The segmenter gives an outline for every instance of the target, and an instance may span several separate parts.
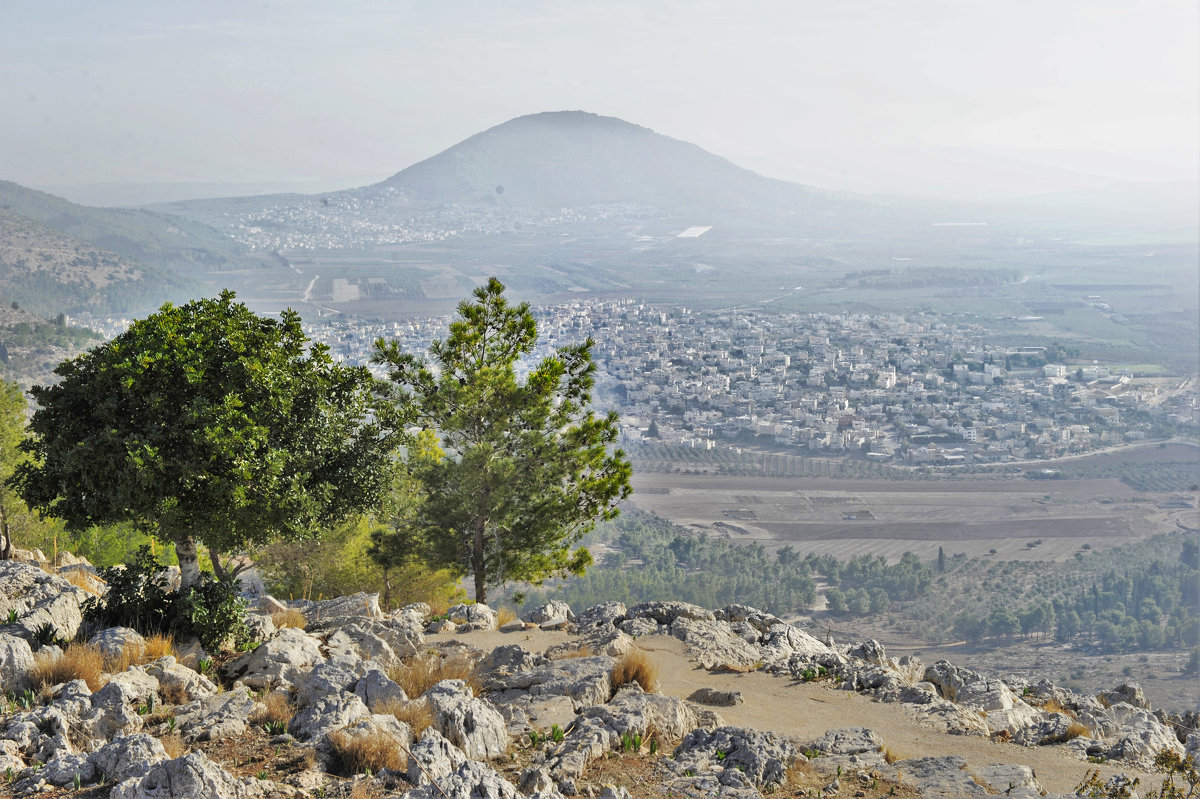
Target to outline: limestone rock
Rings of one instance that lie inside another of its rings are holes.
[[[322,746],[330,733],[371,715],[367,707],[360,698],[353,694],[342,691],[319,699],[298,712],[292,719],[287,730],[299,739],[313,741],[317,746]]]
[[[433,726],[452,743],[459,747],[471,760],[485,760],[501,756],[506,752],[508,744],[507,730],[503,718],[488,702],[474,697],[462,680],[445,680],[434,685],[425,694],[433,716]]]
[[[91,595],[59,576],[50,574],[37,566],[13,560],[0,561],[0,618],[7,616],[11,609],[20,614],[15,624],[4,625],[0,632],[20,637],[31,643],[36,641],[38,630],[47,624],[53,628],[57,637],[68,640],[74,639],[82,622],[82,605]]]
[[[497,626],[497,617],[496,612],[486,605],[478,603],[469,604],[461,603],[451,607],[447,612],[450,620],[466,631],[473,630],[494,630]]]
[[[302,608],[308,621],[308,629],[314,631],[329,629],[367,620],[378,620],[384,618],[379,602],[379,593],[360,593],[318,602],[311,602]]]
[[[233,737],[246,732],[249,718],[256,705],[247,687],[239,687],[225,693],[217,693],[200,697],[174,711],[178,729],[186,741],[200,741]]]
[[[225,665],[222,672],[229,681],[238,680],[255,689],[271,689],[278,686],[289,687],[295,679],[323,660],[318,640],[304,631],[294,628],[283,628],[271,639]]]
[[[211,680],[193,670],[179,664],[173,656],[166,656],[146,666],[146,673],[157,680],[163,699],[186,703],[203,696],[209,696],[216,693],[219,688]]]
[[[749,787],[759,788],[783,783],[787,769],[796,757],[794,746],[785,739],[770,732],[762,732],[745,728],[725,726],[712,730],[697,729],[687,734],[675,750],[670,767],[678,773],[693,772],[718,772],[718,782],[736,787],[742,776],[749,781]]]
[[[367,706],[373,713],[382,705],[391,702],[407,702],[408,698],[403,688],[392,680],[383,672],[376,668],[369,668],[357,682],[354,688],[354,692]]]
[[[515,786],[505,780],[496,772],[484,763],[470,760],[462,764],[454,771],[437,781],[437,787],[428,784],[414,789],[406,794],[407,799],[520,799],[520,795]]]
[[[606,704],[595,704],[580,711],[580,717],[599,721],[619,739],[623,735],[639,735],[646,737],[653,732],[668,741],[683,737],[687,732],[700,726],[701,720],[694,707],[688,703],[675,697],[644,693],[637,684],[631,684],[620,689],[614,698]]]
[[[1100,693],[1097,698],[1103,705],[1110,706],[1123,702],[1134,707],[1150,710],[1150,705],[1139,685],[1132,683],[1125,683],[1112,690]]]
[[[764,658],[760,648],[734,635],[727,624],[706,620],[699,620],[689,616],[678,616],[670,626],[671,635],[687,643],[689,655],[707,669],[722,669],[745,670],[756,667]]]
[[[418,741],[412,745],[407,771],[407,780],[416,787],[428,786],[431,779],[439,782],[464,764],[466,759],[462,752],[432,727],[425,730]]]
[[[522,695],[537,698],[557,695],[570,697],[579,707],[605,703],[612,694],[610,674],[616,661],[606,655],[544,662],[536,667],[510,672],[498,667],[482,674],[480,682],[492,701],[498,703],[515,700]]]
[[[716,622],[714,612],[689,603],[678,601],[655,601],[641,603],[630,608],[625,616],[629,618],[643,617],[652,619],[659,624],[670,626],[679,618],[685,618],[699,621]]]
[[[167,753],[158,739],[144,733],[117,738],[94,753],[88,759],[98,776],[112,782],[119,782],[144,775],[154,765],[167,759]]]
[[[554,600],[526,614],[525,621],[538,625],[542,625],[549,620],[562,618],[567,622],[574,622],[576,618],[574,613],[568,604],[560,600]]]
[[[906,784],[914,784],[919,788],[921,796],[942,799],[958,799],[968,797],[987,796],[989,791],[973,779],[971,774],[966,770],[966,761],[960,756],[945,756],[907,759],[894,764],[894,769],[903,775]]]
[[[31,687],[32,683],[29,678],[29,672],[33,665],[33,654],[29,643],[23,638],[5,633],[0,633],[0,684],[6,688],[15,691],[21,691]]]
[[[173,760],[167,760],[152,766],[143,777],[127,780],[117,785],[110,794],[110,799],[195,799],[200,796],[209,799],[259,799],[264,796],[264,784],[252,778],[237,779],[198,750]]]
[[[740,704],[744,701],[740,691],[723,691],[706,687],[695,691],[687,698],[691,701],[701,704],[717,706],[732,706]]]
[[[112,627],[100,630],[91,636],[88,643],[98,647],[106,658],[114,658],[120,655],[127,646],[138,652],[145,644],[145,638],[135,630],[127,627]]]
[[[580,634],[593,630],[614,628],[617,622],[625,618],[627,614],[627,608],[622,602],[610,601],[592,607],[577,616],[574,623],[576,632]]]

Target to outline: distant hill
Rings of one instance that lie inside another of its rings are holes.
[[[437,155],[401,171],[377,186],[401,191],[414,203],[504,204],[540,208],[554,208],[633,203],[669,211],[696,208],[726,209],[776,214],[805,210],[825,195],[811,188],[758,175],[696,146],[622,120],[579,111],[557,111],[519,117],[472,136]]]
[[[154,304],[162,297],[186,288],[187,281],[161,268],[149,267],[50,228],[41,223],[7,210],[0,209],[0,302],[18,306],[45,317],[86,312],[101,314],[126,312]]]
[[[232,267],[241,250],[235,242],[208,226],[198,222],[142,209],[96,208],[81,205],[7,181],[0,181],[0,208],[41,223],[49,228],[147,266],[158,267],[188,274],[197,269],[210,270]]]

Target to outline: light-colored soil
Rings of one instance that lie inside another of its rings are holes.
[[[867,726],[881,736],[887,750],[900,759],[957,754],[973,766],[1001,763],[1023,764],[1033,768],[1042,787],[1052,792],[1068,792],[1078,785],[1088,771],[1097,768],[1105,778],[1118,772],[1141,778],[1143,785],[1153,784],[1154,775],[1113,764],[1094,765],[1078,760],[1059,747],[1021,747],[976,736],[951,735],[935,729],[898,704],[879,703],[866,696],[838,689],[827,683],[799,683],[758,672],[744,674],[712,673],[698,667],[688,659],[683,643],[667,635],[638,638],[637,645],[648,652],[659,670],[660,692],[683,699],[702,686],[742,693],[744,704],[715,709],[731,725],[774,731],[803,743],[821,737],[828,729]],[[454,639],[485,651],[504,644],[519,644],[536,653],[570,638],[564,633],[532,631],[523,633],[476,632],[430,638],[431,642]]]
[[[1190,526],[1199,518],[1195,509],[1164,510],[1157,506],[1170,495],[1141,493],[1115,479],[1035,481],[1020,477],[967,477],[959,480],[905,481],[808,478],[743,477],[647,473],[635,475],[633,502],[640,508],[707,535],[726,537],[737,543],[759,543],[771,549],[790,544],[802,554],[831,554],[841,559],[863,554],[879,554],[894,560],[909,550],[923,559],[934,559],[940,546],[947,552],[979,557],[994,549],[998,559],[1052,561],[1069,559],[1085,545],[1098,551],[1175,529],[1177,521]]]

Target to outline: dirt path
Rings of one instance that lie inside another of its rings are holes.
[[[723,691],[740,690],[745,703],[715,710],[731,725],[770,730],[802,741],[816,739],[830,729],[863,726],[878,732],[888,750],[900,759],[951,754],[962,756],[970,765],[978,767],[996,763],[1024,764],[1032,768],[1043,788],[1051,792],[1070,792],[1090,769],[1099,769],[1104,777],[1117,773],[1140,778],[1143,786],[1156,784],[1153,775],[1129,767],[1086,764],[1057,747],[1023,747],[975,736],[951,735],[927,726],[898,704],[879,703],[866,696],[834,688],[826,683],[799,684],[760,672],[744,674],[709,673],[691,662],[686,655],[684,643],[670,636],[639,637],[636,645],[649,652],[659,668],[660,689],[663,694],[685,698],[698,688],[709,687]],[[517,643],[536,653],[570,638],[566,633],[532,632],[510,634],[479,632],[447,636],[486,651],[500,645]],[[443,640],[440,635],[429,640]]]

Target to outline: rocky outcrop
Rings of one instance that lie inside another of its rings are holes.
[[[82,605],[91,595],[59,576],[50,574],[37,566],[13,560],[0,561],[0,619],[16,613],[16,622],[0,625],[0,635],[13,635],[32,643],[36,642],[45,628],[56,638],[69,641],[75,637],[83,620]]]
[[[758,670],[868,694],[882,702],[903,703],[922,722],[960,733],[986,735],[1030,746],[1063,746],[1076,756],[1148,765],[1161,750],[1200,749],[1200,735],[1178,718],[1180,735],[1150,709],[1138,685],[1125,684],[1090,698],[1053,685],[995,678],[942,660],[927,667],[912,657],[892,658],[876,640],[838,647],[768,613],[737,604],[713,612],[683,602],[607,603],[575,615],[562,603],[544,605],[519,624],[571,628],[572,636],[538,655],[515,643],[480,652],[456,641],[426,641],[424,630],[495,630],[495,613],[484,605],[456,605],[441,627],[429,627],[429,608],[417,605],[384,615],[372,594],[292,605],[304,609],[311,629],[275,629],[269,614],[290,607],[267,596],[258,599],[260,644],[226,663],[221,673],[228,690],[171,656],[114,674],[94,693],[79,679],[26,696],[0,720],[0,771],[12,769],[14,792],[28,796],[58,785],[115,783],[114,798],[192,796],[271,797],[317,792],[333,777],[310,769],[289,777],[294,787],[234,777],[199,751],[171,761],[156,736],[170,732],[200,750],[238,736],[272,734],[272,745],[300,747],[324,769],[338,769],[337,748],[357,741],[369,747],[379,735],[410,754],[405,774],[386,772],[372,779],[396,795],[530,797],[553,799],[584,793],[619,798],[623,790],[583,784],[591,763],[614,752],[679,743],[672,758],[656,758],[657,775],[679,793],[754,798],[777,788],[800,749],[818,756],[811,766],[829,771],[828,794],[845,791],[835,767],[852,774],[900,775],[927,796],[970,796],[985,791],[1032,797],[1042,790],[1026,767],[1002,765],[971,769],[954,757],[917,758],[889,765],[880,736],[866,728],[834,729],[802,746],[767,732],[727,726],[712,708],[739,704],[740,692],[702,688],[686,699],[645,692],[636,684],[612,686],[614,655],[626,651],[636,636],[669,635],[684,642],[692,659],[705,668],[740,672]],[[8,584],[0,583],[0,596],[22,615],[39,607],[71,627],[69,590],[39,568],[0,566],[32,594],[16,600]],[[439,656],[474,664],[470,682],[446,679],[415,698],[388,676],[388,669],[417,654],[424,660]],[[13,691],[28,687],[34,652],[26,627],[10,624],[0,629],[0,679]],[[253,729],[265,691],[273,691],[295,708],[286,731]],[[506,755],[515,739],[536,743],[531,762],[513,782],[487,764]],[[145,643],[135,630],[111,628],[93,632],[90,641],[111,657]],[[410,727],[390,713],[419,719],[427,708],[432,724],[415,743]],[[154,711],[170,704],[169,718]]]

